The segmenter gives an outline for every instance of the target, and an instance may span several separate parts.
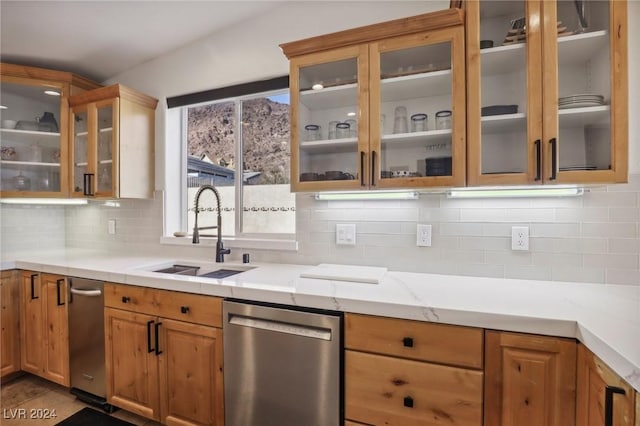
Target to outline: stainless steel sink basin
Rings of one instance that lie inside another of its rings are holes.
[[[224,278],[248,271],[256,267],[238,266],[223,267],[216,269],[213,267],[204,267],[192,265],[186,265],[174,264],[174,265],[153,271],[153,272],[177,275],[182,275],[195,276],[207,278],[219,279]]]

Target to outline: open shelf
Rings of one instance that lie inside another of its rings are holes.
[[[481,72],[483,76],[510,73],[517,70],[524,70],[526,66],[526,54],[525,43],[521,43],[482,49],[481,50]]]
[[[482,133],[499,133],[523,130],[526,132],[526,113],[516,113],[514,114],[510,114],[487,116],[481,117]]]
[[[305,90],[300,92],[300,102],[311,110],[320,110],[340,107],[353,106],[357,105],[358,101],[358,87],[357,83],[347,84],[329,87],[318,90]]]
[[[312,154],[327,153],[332,153],[357,152],[358,148],[358,142],[357,138],[344,138],[342,139],[336,139],[312,141],[300,142],[300,150],[303,152]]]
[[[32,170],[46,168],[60,168],[60,163],[33,162],[25,161],[0,160],[0,164],[4,167],[8,168],[26,170]]]
[[[34,131],[10,129],[0,129],[0,133],[3,146],[10,146],[9,143],[17,143],[21,144],[30,143],[40,143],[43,147],[58,148],[60,145],[60,133]]]
[[[591,124],[609,123],[610,117],[610,105],[603,105],[601,106],[561,109],[558,111],[559,117],[559,126],[565,128],[579,127],[584,127]]]
[[[572,64],[583,64],[589,59],[593,58],[597,52],[609,47],[609,33],[605,30],[597,31],[574,35],[561,37],[558,38],[558,58],[559,66],[564,66]]]
[[[412,74],[403,76],[387,78],[381,80],[381,102],[389,102],[417,98],[450,94],[452,86],[452,73],[451,69],[422,73]]]
[[[436,144],[450,142],[452,133],[452,129],[445,129],[443,130],[435,130],[419,132],[383,135],[381,139],[383,147],[387,149],[394,148],[399,148],[420,146],[426,143]]]

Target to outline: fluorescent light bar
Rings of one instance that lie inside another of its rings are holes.
[[[419,195],[416,191],[375,191],[367,192],[361,191],[363,192],[324,192],[315,194],[315,200],[331,200],[335,201],[344,200],[407,200],[418,199]]]
[[[562,187],[515,187],[511,188],[507,187],[489,188],[460,188],[452,189],[446,193],[449,198],[501,198],[558,197],[581,196],[584,192],[584,188],[573,186],[564,186]]]
[[[52,90],[45,90],[44,93],[48,95],[55,96],[61,96],[60,92]]]
[[[83,205],[87,204],[87,199],[68,199],[46,198],[0,198],[0,203],[9,204],[17,204],[40,205]]]

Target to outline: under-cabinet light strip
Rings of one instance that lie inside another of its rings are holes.
[[[85,199],[67,199],[45,198],[0,198],[0,203],[9,204],[18,204],[41,205],[83,205],[89,202]]]
[[[345,200],[407,200],[418,199],[419,195],[416,191],[373,191],[369,192],[324,192],[315,194],[315,200],[331,200],[333,201]]]
[[[580,196],[585,192],[584,188],[573,186],[564,186],[562,187],[526,187],[508,188],[504,187],[490,188],[458,188],[449,190],[446,195],[450,198],[508,198],[559,197]]]

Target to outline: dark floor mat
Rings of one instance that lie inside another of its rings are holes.
[[[56,424],[56,426],[136,426],[131,423],[121,420],[99,411],[86,407],[64,420]]]

